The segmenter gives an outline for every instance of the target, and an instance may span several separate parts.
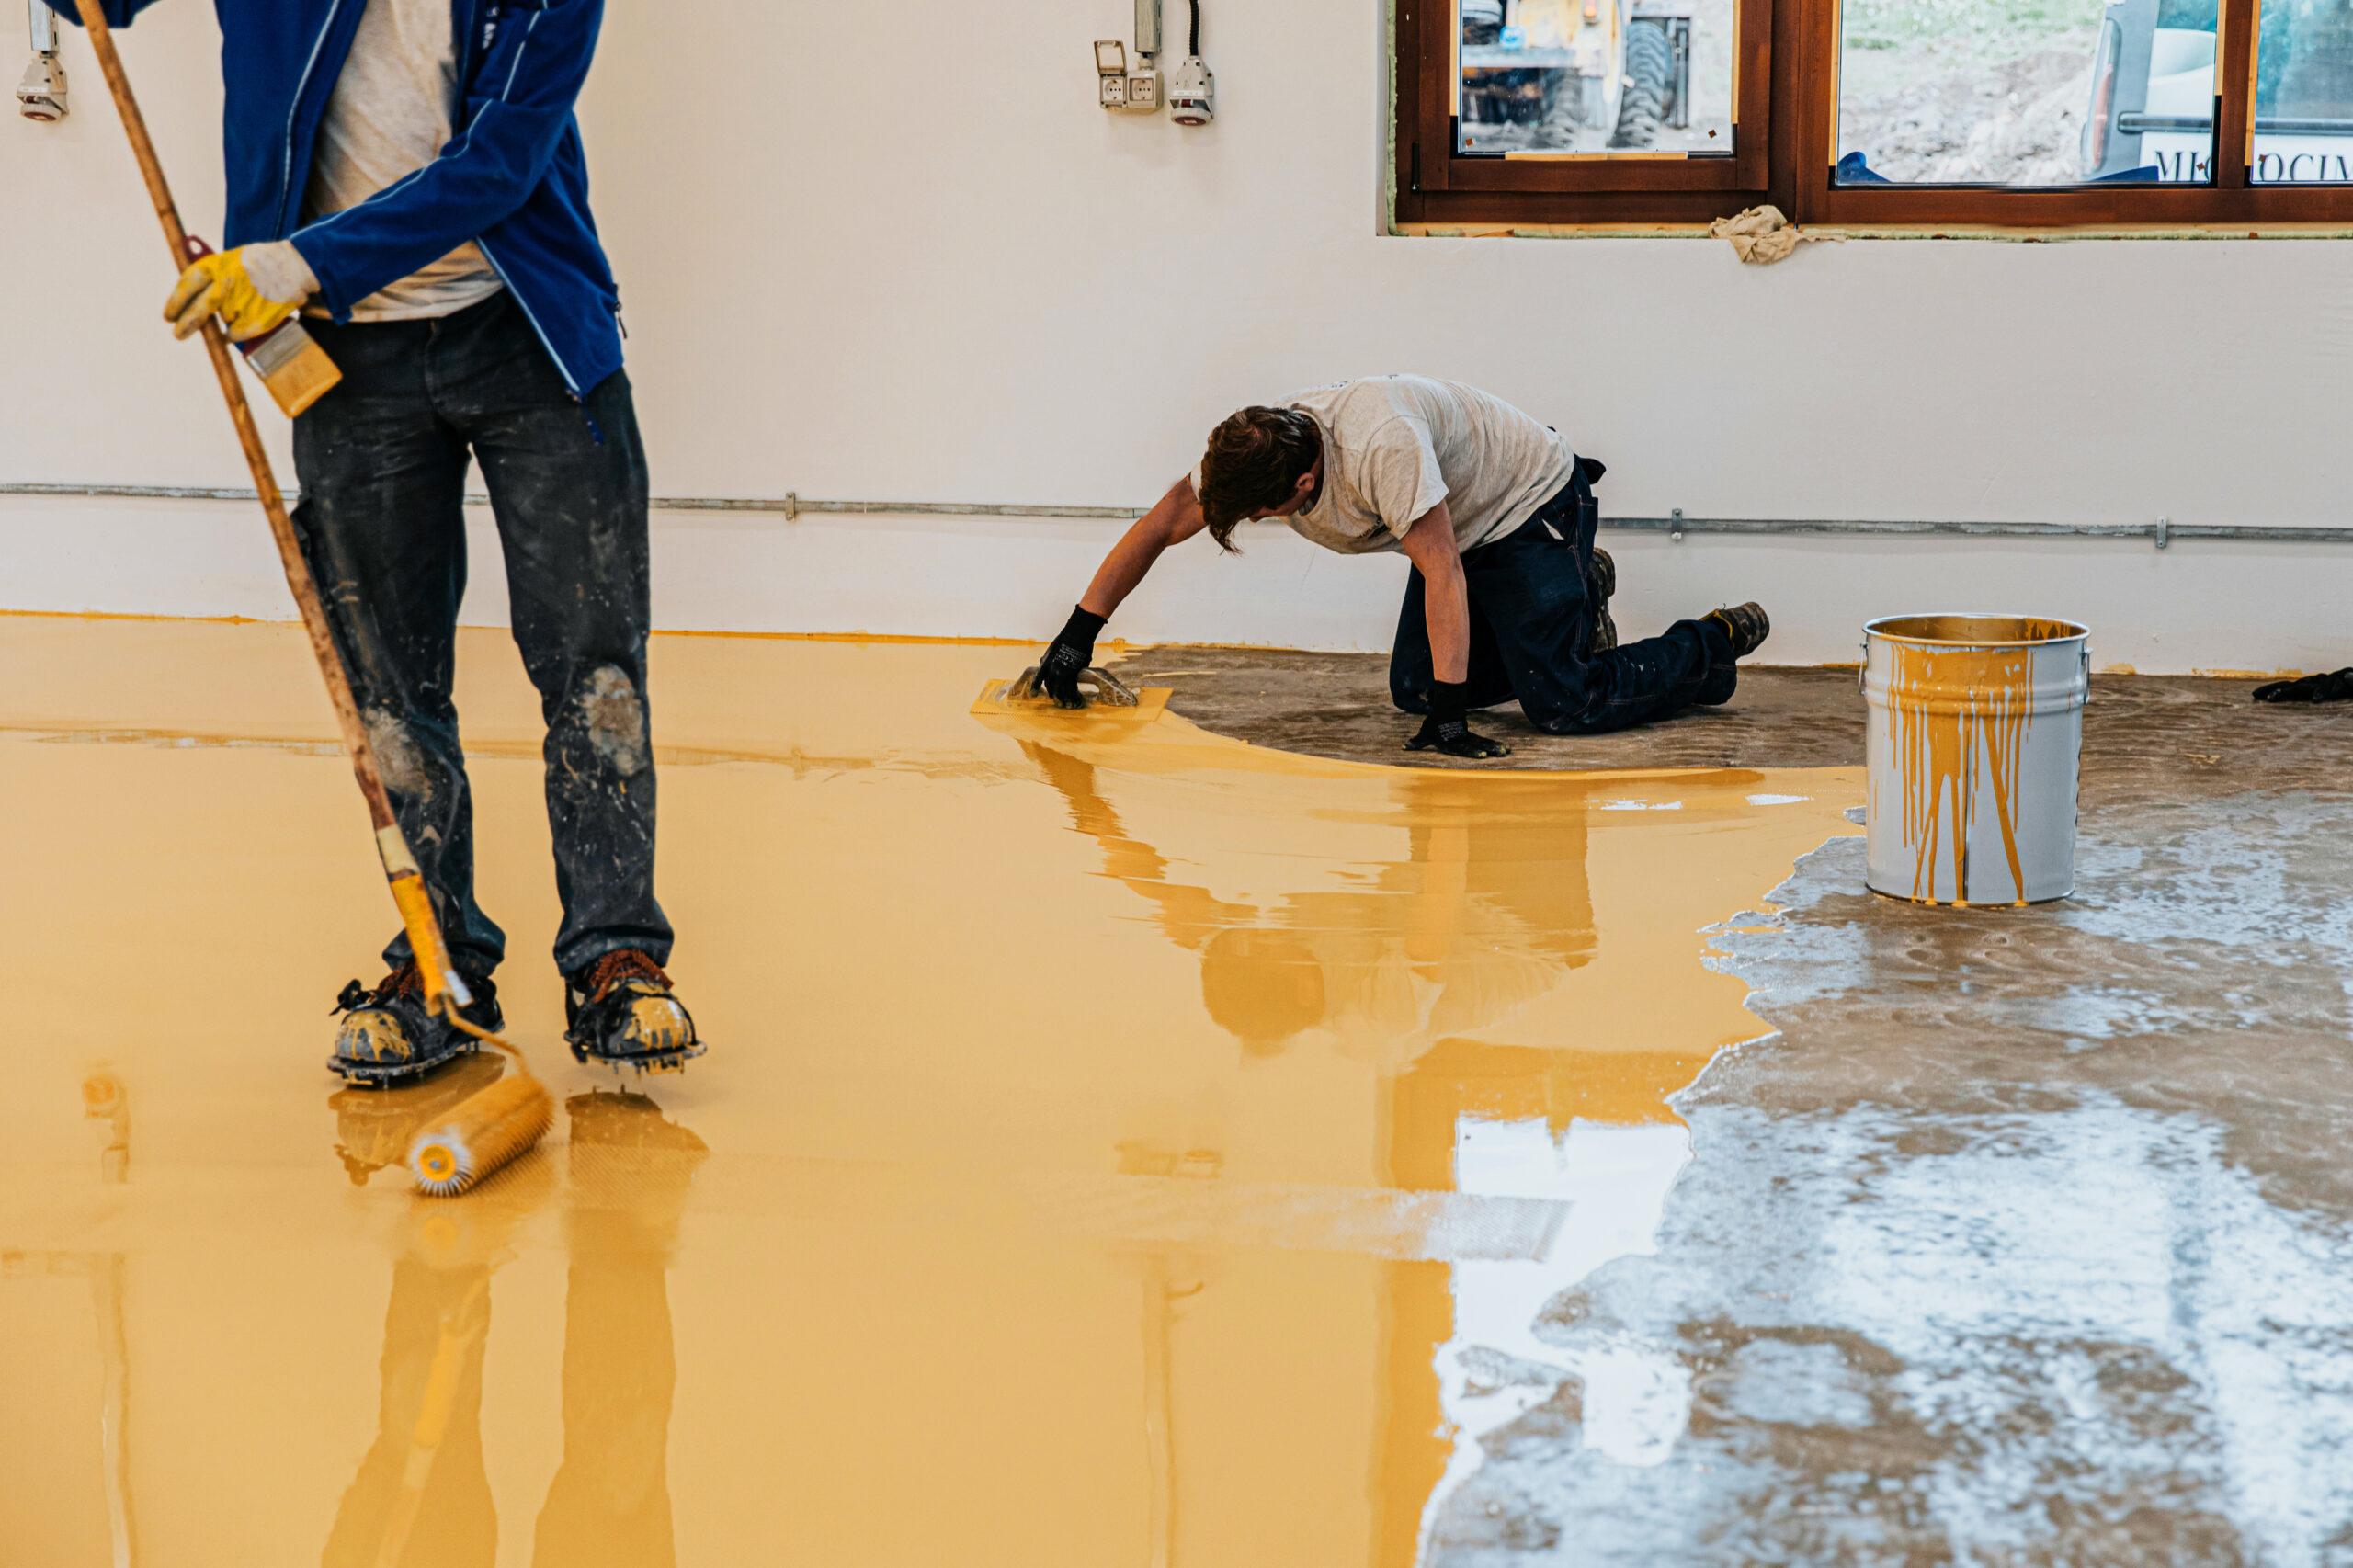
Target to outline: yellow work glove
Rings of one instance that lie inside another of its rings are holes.
[[[243,341],[269,331],[293,313],[316,289],[316,279],[290,243],[271,242],[205,256],[186,268],[167,299],[164,313],[181,340],[199,330],[207,318],[218,314],[231,341]]]

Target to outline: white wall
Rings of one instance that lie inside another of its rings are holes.
[[[1203,50],[1218,76],[1220,120],[1200,131],[1094,108],[1088,40],[1127,32],[1130,1],[654,6],[616,0],[583,110],[600,221],[622,282],[634,379],[660,493],[1141,506],[1191,460],[1209,425],[1238,403],[1338,376],[1409,368],[1476,382],[1524,404],[1610,464],[1604,510],[1630,515],[2345,524],[2341,432],[2353,341],[2353,247],[2323,240],[2017,243],[1862,241],[1811,247],[1778,268],[1741,268],[1724,245],[1692,240],[1436,240],[1381,235],[1382,24],[1377,0],[1211,1]],[[1968,602],[2079,615],[2095,624],[2102,660],[2154,668],[2330,667],[2353,660],[2353,547],[1921,539],[1729,540],[1618,540],[1630,631],[1733,597],[1767,599],[1784,659],[1846,658],[1863,615]],[[169,267],[80,36],[68,44],[77,112],[64,126],[0,123],[0,278],[12,372],[0,380],[0,480],[234,485],[243,475],[199,353],[156,324]],[[657,519],[657,619],[670,626],[1043,636],[1053,628],[1116,523],[671,514]],[[258,517],[230,506],[10,499],[0,506],[0,605],[178,613],[286,613]],[[1396,564],[1327,558],[1279,535],[1253,533],[1238,562],[1197,545],[1113,627],[1131,636],[1380,646],[1393,615]],[[174,0],[121,37],[193,225],[218,233],[217,42],[209,7]],[[489,579],[469,619],[501,618]]]

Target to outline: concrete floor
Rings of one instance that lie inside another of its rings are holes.
[[[1514,705],[1474,714],[1473,727],[1514,747],[1511,756],[1493,762],[1471,762],[1403,749],[1421,721],[1399,713],[1388,697],[1386,655],[1297,653],[1277,650],[1171,646],[1142,649],[1109,667],[1131,687],[1168,687],[1172,709],[1220,734],[1310,755],[1387,765],[1488,770],[1509,768],[1590,769],[1664,767],[1859,766],[1862,760],[1862,715],[1853,671],[1768,668],[1747,673],[1734,703],[1634,731],[1601,736],[1564,737],[1543,734],[1528,724]]]
[[[1534,730],[1511,705],[1475,714],[1473,726],[1514,747],[1509,758],[1471,763],[1403,748],[1420,721],[1397,712],[1388,699],[1385,655],[1172,646],[1140,649],[1111,667],[1131,686],[1168,687],[1172,709],[1219,734],[1315,756],[1405,767],[1474,769],[1861,766],[1865,716],[1853,669],[1761,667],[1745,670],[1733,702],[1634,730],[1598,736],[1554,736]],[[2177,676],[2096,676],[2086,723],[2083,803],[2086,810],[2132,800],[2340,787],[2353,760],[2353,706],[2255,706],[2249,695],[2261,681]]]
[[[1128,664],[1175,711],[1004,711],[972,699],[1021,650],[663,636],[653,655],[665,904],[682,934],[674,969],[713,1047],[686,1075],[617,1085],[563,1056],[535,702],[501,633],[462,634],[459,682],[487,904],[511,933],[501,1000],[564,1110],[544,1151],[454,1203],[412,1199],[386,1162],[487,1060],[400,1095],[354,1096],[321,1073],[334,990],[372,964],[392,919],[300,633],[287,627],[0,618],[1,938],[16,969],[11,1131],[0,1160],[0,1558],[35,1562],[749,1562],[1528,1568],[1541,1564],[2353,1562],[2353,843],[2344,832],[2353,709],[2255,709],[2242,682],[2102,680],[2088,717],[2077,896],[2032,909],[1927,909],[1863,893],[1852,673],[1757,671],[1728,710],[1631,735],[1529,744],[1503,768],[1405,767],[1375,660],[1155,648]]]
[[[1756,988],[1748,1005],[1776,1033],[1722,1055],[1674,1105],[1690,1125],[1695,1159],[1667,1198],[1654,1256],[1619,1258],[1543,1304],[1534,1333],[1556,1356],[1506,1367],[1527,1409],[1483,1437],[1485,1462],[1435,1514],[1426,1561],[1462,1568],[1536,1563],[2353,1563],[2353,836],[2347,834],[2353,708],[2258,708],[2245,681],[2100,677],[2086,717],[2077,895],[2029,910],[1925,909],[1863,892],[1860,841],[1841,837],[1803,858],[1764,912],[1725,922],[1713,962]],[[1747,677],[1733,707],[1641,734],[1553,742],[1505,721],[1515,766],[1859,761],[1861,710],[1851,672],[1766,670]],[[1380,700],[1379,660],[1153,650],[1133,662],[1220,672],[1170,678],[1177,708],[1228,733],[1340,756],[1382,756],[1403,728]],[[1651,1465],[1615,1463],[1582,1439],[1593,1390],[1563,1364],[1613,1344],[1667,1354],[1688,1379],[1688,1425]],[[1322,690],[1347,705],[1317,723],[1297,715]]]

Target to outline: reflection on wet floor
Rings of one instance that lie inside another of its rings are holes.
[[[1445,1270],[1398,1268],[1391,1280],[1392,1401],[1383,1485],[1381,1561],[1405,1562],[1458,1482],[1478,1467],[1483,1437],[1579,1383],[1584,1443],[1625,1464],[1656,1463],[1679,1433],[1688,1404],[1684,1370],[1671,1353],[1631,1344],[1563,1358],[1529,1334],[1546,1300],[1609,1258],[1647,1250],[1666,1190],[1686,1160],[1688,1144],[1665,1099],[1706,1061],[1654,1015],[1610,1055],[1601,1017],[1562,1017],[1553,1049],[1502,1044],[1475,1037],[1515,1019],[1594,959],[1601,940],[1587,870],[1592,812],[1691,806],[1711,826],[1745,806],[1804,804],[1809,797],[1760,790],[1761,774],[1722,772],[1665,789],[1616,778],[1483,778],[1421,771],[1381,780],[1407,841],[1404,858],[1372,863],[1336,888],[1310,887],[1261,904],[1223,898],[1178,874],[1160,851],[1131,835],[1097,780],[1097,735],[1054,715],[993,718],[998,729],[1053,735],[1020,744],[1070,803],[1073,824],[1102,846],[1104,870],[1144,900],[1164,936],[1200,958],[1203,1009],[1252,1057],[1273,1057],[1308,1038],[1379,1069],[1391,1084],[1389,1179],[1409,1189],[1455,1189],[1493,1212],[1529,1215],[1513,1244],[1446,1252]],[[1652,992],[1699,979],[1659,954]],[[1656,843],[1660,875],[1674,876],[1678,849]],[[1285,758],[1280,772],[1315,771]]]
[[[534,1562],[600,1562],[655,1565],[676,1562],[665,1464],[675,1373],[666,1275],[692,1174],[709,1149],[640,1093],[587,1091],[566,1101],[570,1134],[562,1198],[568,1259],[561,1403],[563,1458],[536,1521]],[[464,1203],[412,1199],[400,1240],[384,1326],[379,1432],[341,1503],[322,1561],[331,1568],[494,1564],[498,1530],[480,1437],[483,1359],[490,1320],[493,1274],[514,1252],[518,1226],[558,1198],[553,1160],[542,1150],[504,1171]],[[347,1090],[335,1096],[345,1119],[365,1118],[361,1136],[380,1142],[400,1123],[399,1148],[447,1103],[422,1085],[370,1095]]]
[[[1506,1425],[1568,1421],[1616,1465],[1655,1466],[1685,1428],[1689,1382],[1671,1352],[1633,1335],[1563,1352],[1530,1336],[1544,1305],[1605,1261],[1646,1253],[1690,1142],[1668,1099],[1724,1048],[1759,1034],[1740,979],[1707,968],[1708,929],[1753,908],[1859,796],[1852,769],[1478,776],[1324,763],[1215,739],[1171,715],[970,711],[983,679],[1018,667],[1017,649],[657,639],[654,695],[665,746],[663,895],[683,935],[674,968],[715,1049],[651,1097],[563,1060],[530,694],[494,637],[468,633],[459,698],[475,765],[484,902],[514,935],[501,999],[567,1111],[547,1146],[456,1203],[411,1198],[392,1166],[413,1127],[501,1069],[484,1056],[412,1089],[367,1095],[323,1081],[327,1004],[391,925],[347,778],[290,628],[0,620],[0,753],[9,862],[43,898],[10,901],[1,936],[40,985],[14,1001],[19,1136],[0,1143],[0,1366],[17,1417],[0,1434],[0,1521],[28,1561],[538,1564],[699,1562],[1408,1564]],[[69,1267],[110,1280],[96,1321],[51,1289]]]

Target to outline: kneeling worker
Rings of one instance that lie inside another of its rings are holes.
[[[1212,430],[1203,460],[1114,546],[1040,665],[1039,686],[1063,706],[1079,706],[1078,678],[1092,662],[1095,637],[1165,549],[1206,529],[1225,551],[1240,520],[1279,517],[1305,539],[1344,554],[1402,551],[1413,563],[1390,665],[1392,700],[1402,711],[1427,716],[1407,748],[1473,758],[1506,756],[1509,748],[1468,728],[1467,711],[1516,699],[1537,729],[1559,734],[1609,732],[1732,698],[1738,659],[1762,644],[1770,627],[1755,603],[1677,622],[1658,637],[1618,646],[1606,610],[1615,569],[1593,545],[1597,515],[1590,486],[1603,467],[1576,456],[1560,434],[1499,399],[1461,384],[1405,374],[1337,382],[1234,414]]]

